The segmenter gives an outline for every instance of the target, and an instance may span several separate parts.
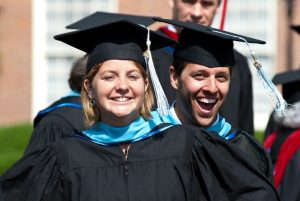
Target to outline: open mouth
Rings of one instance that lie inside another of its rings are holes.
[[[217,99],[199,98],[201,99],[197,99],[197,102],[202,110],[207,111],[211,111],[215,105],[217,101]]]

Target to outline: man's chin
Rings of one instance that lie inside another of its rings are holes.
[[[198,118],[196,122],[195,120],[195,125],[197,126],[204,127],[206,128],[211,126],[213,124],[214,118]]]

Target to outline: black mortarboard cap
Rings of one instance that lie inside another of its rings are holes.
[[[116,13],[102,12],[98,11],[75,22],[71,24],[66,26],[66,28],[71,29],[85,29],[94,27],[114,22],[122,20],[126,20],[137,24],[141,24],[145,26],[149,26],[155,22],[152,17],[148,16],[133,15],[127,14]]]
[[[214,67],[227,66],[231,67],[234,65],[233,46],[233,41],[240,41],[244,42],[245,39],[249,43],[254,43],[265,44],[265,41],[255,39],[229,32],[209,27],[194,23],[188,22],[182,22],[174,20],[165,19],[159,18],[153,18],[157,21],[168,23],[182,28],[179,38],[179,42],[176,46],[174,52],[174,57],[177,58],[209,67]]]
[[[282,85],[282,91],[283,97],[289,104],[294,103],[300,101],[300,70],[291,70],[293,71],[289,71],[285,72],[276,74],[273,78],[273,83],[277,85],[280,84]]]
[[[292,25],[291,28],[300,34],[300,25]]]
[[[76,48],[90,54],[87,64],[87,73],[91,67],[98,63],[100,63],[110,59],[133,60],[139,63],[145,67],[145,60],[142,53],[147,49],[146,41],[148,32],[147,28],[129,21],[123,20],[91,28],[74,31],[54,36],[54,38]],[[175,44],[175,41],[163,35],[150,31],[151,49],[152,50]]]

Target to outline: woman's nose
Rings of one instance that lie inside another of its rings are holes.
[[[116,84],[116,89],[119,90],[127,90],[129,88],[128,81],[126,78],[119,78]]]

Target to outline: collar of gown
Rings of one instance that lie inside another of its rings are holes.
[[[218,114],[217,113],[217,117],[214,123],[206,129],[209,131],[217,133],[220,136],[226,139],[228,138],[226,137],[230,134],[231,128],[231,124],[227,122],[226,122],[225,118]],[[175,111],[175,103],[174,101],[170,109],[170,114],[162,117],[155,111],[152,112],[152,115],[154,119],[160,119],[165,122],[168,123],[176,125],[177,124],[182,124],[182,123],[179,119]]]
[[[138,118],[128,125],[124,126],[116,127],[117,126],[112,126],[103,122],[99,122],[95,124],[92,128],[85,130],[82,133],[91,139],[90,140],[98,144],[108,146],[125,142],[132,142],[139,141],[154,135],[163,131],[172,126],[172,125],[168,124],[158,127],[161,124],[165,122],[158,118],[146,120],[142,117],[138,117]]]

